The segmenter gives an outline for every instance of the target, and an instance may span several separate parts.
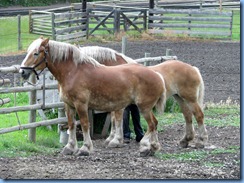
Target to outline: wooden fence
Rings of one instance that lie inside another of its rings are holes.
[[[223,37],[231,39],[232,37],[232,30],[233,12],[222,12],[214,10],[209,11],[201,10],[187,10],[165,9],[149,9],[149,21],[152,23],[149,23],[148,28],[150,33],[158,33],[165,34],[170,36],[171,35],[184,34],[188,36],[210,36]]]
[[[120,32],[122,30],[125,32],[132,30],[134,31],[135,30],[141,33],[141,32],[146,30],[147,28],[147,10],[145,9],[136,9],[124,8],[116,7],[112,9],[110,8],[90,8],[88,9],[89,21],[89,33],[88,31],[89,36],[93,34],[94,35],[98,35],[98,33],[103,34],[109,33],[110,34],[116,34]],[[100,31],[98,32],[95,31]]]
[[[31,10],[29,14],[29,32],[31,33],[52,36],[53,39],[58,41],[73,42],[79,41],[85,38],[86,38],[87,34],[88,27],[87,14],[86,12],[80,12],[82,11],[77,12],[73,11],[74,6],[70,6],[66,7],[54,9],[51,9],[43,11],[39,11]]]

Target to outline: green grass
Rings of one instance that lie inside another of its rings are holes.
[[[0,54],[7,53],[14,53],[18,51],[18,37],[17,39],[18,31],[18,22],[17,17],[3,17],[1,18],[0,19]],[[26,49],[31,42],[35,39],[36,39],[41,36],[40,35],[30,34],[28,28],[29,30],[29,23],[28,16],[22,16],[21,19],[21,38],[22,46],[23,50],[27,50]]]
[[[217,163],[213,162],[210,160],[208,160],[208,156],[209,157],[217,155],[220,155],[228,153],[229,154],[234,154],[240,152],[240,147],[235,147],[231,146],[227,149],[220,149],[220,148],[212,150],[213,151],[203,150],[191,150],[193,151],[184,150],[187,152],[177,153],[160,153],[158,152],[154,155],[158,158],[164,160],[170,160],[172,159],[183,162],[198,162],[202,165],[210,167],[220,167],[224,166],[224,163]],[[235,163],[239,163],[241,162],[237,162]]]

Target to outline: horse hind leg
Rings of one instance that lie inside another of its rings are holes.
[[[198,130],[199,134],[196,144],[196,148],[203,148],[208,140],[208,134],[206,128],[204,124],[204,115],[202,109],[197,102],[188,104],[190,107],[193,113],[198,124]]]
[[[111,140],[112,142],[113,137],[114,138],[116,131],[115,124],[116,120],[115,113],[113,110],[111,113],[111,128],[109,136],[107,137],[105,141],[105,145],[108,145]]]
[[[180,97],[177,95],[172,96],[175,98],[179,105],[184,116],[185,120],[185,133],[183,137],[180,141],[180,146],[184,148],[187,148],[190,141],[194,139],[195,135],[194,127],[192,121],[192,117],[193,115],[191,111],[184,100]]]
[[[160,150],[161,146],[158,139],[157,129],[157,123],[158,123],[155,117],[152,112],[147,113],[143,112],[145,113],[142,112],[143,117],[144,117],[148,124],[148,128],[147,131],[142,139],[141,138],[140,145],[140,156],[145,156],[154,155],[155,152],[159,150]]]
[[[110,138],[109,136],[106,140],[110,140],[108,143],[108,147],[114,148],[118,147],[122,147],[123,145],[123,114],[124,110],[118,110],[120,111],[116,111],[114,112],[114,116],[113,123],[114,121],[114,126],[112,130],[116,131],[114,132],[116,133],[112,132],[110,134],[111,136],[111,141]],[[111,134],[112,133],[112,136]]]

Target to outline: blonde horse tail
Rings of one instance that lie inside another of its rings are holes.
[[[198,95],[197,101],[198,99],[198,103],[203,110],[204,95],[205,88],[203,79],[202,78],[200,71],[197,67],[194,67],[198,74],[200,79],[200,84],[198,90],[198,94],[197,97]]]
[[[161,96],[158,100],[155,106],[156,110],[159,114],[163,114],[164,112],[164,108],[166,101],[166,91],[165,82],[163,77],[160,73],[156,72],[160,77],[162,80],[164,90]]]

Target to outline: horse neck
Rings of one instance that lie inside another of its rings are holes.
[[[58,62],[60,61],[55,61],[55,62],[50,59],[50,57],[47,58],[48,62],[48,68],[49,70],[58,81],[59,83],[63,83],[67,77],[66,77],[70,71],[71,73],[73,69],[77,67],[76,66],[74,62],[72,61],[64,61]]]

